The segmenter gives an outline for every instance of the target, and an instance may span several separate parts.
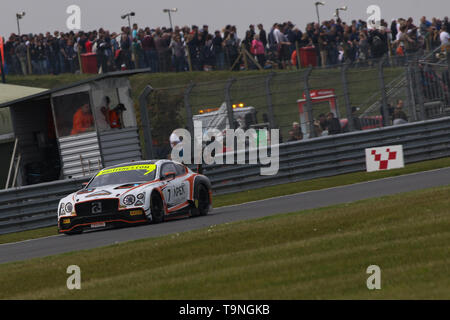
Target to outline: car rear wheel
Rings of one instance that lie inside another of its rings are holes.
[[[153,193],[151,197],[151,210],[152,222],[155,223],[159,223],[163,222],[164,218],[164,209],[163,202],[160,195],[156,193]]]
[[[210,205],[209,190],[203,184],[199,184],[197,190],[196,198],[195,201],[199,216],[203,216],[207,215],[210,207]]]

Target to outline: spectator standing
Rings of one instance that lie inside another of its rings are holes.
[[[256,56],[257,60],[259,65],[264,68],[265,62],[265,52],[263,44],[260,40],[260,36],[257,34],[255,34],[251,46],[251,53]]]
[[[371,48],[372,58],[377,59],[379,59],[383,57],[388,52],[388,48],[387,37],[384,26],[380,26],[380,30],[375,30],[371,33],[369,41],[371,45],[370,50]]]
[[[207,38],[209,34],[209,29],[208,25],[203,25],[203,27],[200,33],[201,38],[200,41],[202,46],[204,46],[207,40]]]
[[[107,71],[113,71],[113,67],[112,69],[113,63],[113,58],[114,52],[112,38],[109,32],[110,31],[105,31],[104,36],[105,46],[104,53],[106,61]]]
[[[40,69],[39,61],[38,56],[37,49],[36,51],[37,45],[37,38],[34,38],[30,45],[30,55],[32,67],[32,70],[33,74],[41,74],[42,72]]]
[[[42,41],[41,44],[41,59],[43,64],[42,65],[42,69],[44,74],[47,74],[51,72],[50,59],[49,60],[50,54],[50,50],[47,41]]]
[[[251,47],[253,39],[253,36],[251,31],[249,30],[247,31],[246,32],[245,37],[242,42],[243,45],[244,43],[244,48],[249,52],[251,52]]]
[[[202,51],[202,59],[203,69],[204,71],[208,71],[212,70],[214,65],[215,65],[215,59],[213,45],[213,41],[212,43],[213,37],[209,33],[206,37],[206,40],[203,46]]]
[[[184,71],[185,61],[184,59],[185,55],[185,47],[183,43],[181,42],[181,38],[179,34],[175,34],[172,38],[171,42],[169,46],[172,51],[172,54],[173,64],[176,72],[179,72]]]
[[[216,30],[213,38],[212,41],[213,50],[215,58],[215,66],[217,70],[223,70],[224,66],[224,50],[223,45],[224,47],[224,42],[220,32],[219,30]]]
[[[318,46],[319,44],[321,66],[323,67],[328,65],[329,64],[328,57],[328,30],[326,26],[326,22],[323,22],[323,24],[321,28],[320,26],[320,31],[318,39]]]
[[[92,50],[94,43],[94,39],[93,39],[94,37],[92,33],[89,33],[87,37],[87,39],[85,43],[86,54],[87,53],[91,53],[92,51]]]
[[[398,35],[397,34],[398,40],[396,41],[396,45],[402,47],[406,57],[411,56],[416,50],[415,41],[408,35],[407,30],[407,26],[408,25],[404,24],[400,27],[400,31]]]
[[[293,122],[292,127],[293,135],[295,138],[295,140],[302,140],[303,138],[303,133],[298,122]]]
[[[359,109],[358,107],[352,107],[351,110],[351,114],[353,122],[354,129],[357,130],[362,130],[362,126],[360,118],[356,114]]]
[[[431,26],[431,22],[427,21],[426,17],[424,16],[422,16],[420,20],[419,31],[421,35],[421,36],[426,37],[428,33],[429,27]]]
[[[318,119],[318,123],[320,127],[321,130],[324,131],[328,130],[328,124],[329,124],[325,115],[323,113],[319,115]]]
[[[391,23],[390,30],[391,30],[392,40],[396,40],[397,35],[398,31],[397,26],[397,22],[394,18]]]
[[[336,26],[332,25],[334,26],[331,26],[330,30],[327,35],[327,59],[328,65],[335,65],[338,63],[338,59],[339,53],[338,49],[339,35],[338,37]]]
[[[225,40],[225,51],[226,55],[227,63],[231,67],[235,62],[239,54],[238,50],[239,44],[234,32],[232,31],[231,31]],[[239,70],[239,63],[236,63],[235,69],[233,70]]]
[[[393,121],[393,125],[396,125],[406,123],[408,122],[408,120],[407,116],[403,110],[403,100],[399,99],[397,102],[397,104],[393,113],[393,118],[392,116]]]
[[[328,127],[328,134],[332,135],[341,133],[342,132],[340,123],[338,119],[336,118],[332,112],[329,112],[327,115]]]
[[[255,28],[253,24],[251,24],[249,25],[249,29],[251,36],[252,40],[253,38],[256,33]]]
[[[75,73],[76,68],[77,54],[75,51],[74,44],[72,39],[67,39],[67,44],[64,48],[64,55],[67,62],[67,66],[70,73]]]
[[[435,49],[441,45],[440,37],[440,33],[439,32],[434,25],[429,28],[428,38],[429,40],[430,50],[434,50]]]
[[[364,65],[366,64],[367,59],[369,59],[369,43],[366,35],[364,32],[360,32],[359,34],[359,38],[358,49],[359,47],[358,54],[358,62]]]
[[[132,59],[134,67],[135,68],[143,68],[143,64],[145,64],[144,57],[143,49],[142,48],[140,39],[139,34],[132,40]]]
[[[159,67],[158,56],[156,51],[155,42],[150,30],[147,30],[145,35],[143,39],[142,40],[142,46],[144,53],[145,67],[150,68],[152,72],[157,72],[159,71]]]
[[[97,59],[97,67],[99,71],[101,67],[102,73],[104,73],[108,72],[107,61],[105,52],[107,43],[106,42],[103,34],[100,34],[99,39],[97,39],[95,43]]]
[[[67,61],[64,52],[65,48],[67,44],[67,36],[63,33],[61,32],[59,35],[58,39],[57,37],[58,45],[58,52],[57,54],[59,62],[59,69],[60,73],[65,73],[66,71],[66,67]]]
[[[292,130],[289,130],[289,137],[287,141],[288,142],[296,141],[298,140],[295,135],[294,130],[290,129]]]
[[[277,52],[277,43],[275,39],[275,32],[277,24],[275,23],[272,27],[268,35],[268,48],[270,53],[275,56]]]
[[[450,51],[450,36],[448,32],[447,25],[444,25],[441,27],[440,36],[441,47],[443,51],[447,50]]]
[[[137,38],[138,34],[138,26],[135,22],[132,27],[132,37],[133,39]]]
[[[290,52],[290,48],[291,44],[288,39],[286,34],[284,33],[287,33],[288,26],[286,25],[282,28],[283,32],[280,32],[280,35],[278,45],[278,52],[279,60],[283,69],[286,69],[290,62],[291,55]]]
[[[120,51],[122,63],[124,63],[127,69],[133,69],[133,67],[131,57],[131,50],[132,44],[129,35],[126,33],[122,33],[120,41]]]
[[[190,63],[192,70],[196,71],[200,71],[199,66],[200,62],[200,58],[198,42],[198,38],[195,33],[189,33],[188,35],[187,33],[186,43],[187,49],[189,53]]]
[[[262,24],[258,24],[259,36],[260,40],[262,43],[265,49],[267,48],[267,37],[266,32]]]
[[[18,60],[20,64],[20,68],[21,72],[23,75],[27,75],[27,47],[25,43],[25,35],[22,39],[22,41],[18,42],[17,46],[16,46],[15,50]]]

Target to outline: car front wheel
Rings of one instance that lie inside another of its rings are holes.
[[[155,223],[159,223],[163,222],[164,218],[164,207],[163,202],[160,195],[157,193],[153,193],[151,197],[151,210],[152,222]]]

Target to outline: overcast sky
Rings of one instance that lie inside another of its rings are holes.
[[[133,11],[137,14],[131,21],[143,27],[169,26],[168,14],[161,12],[163,8],[178,8],[178,12],[172,14],[173,25],[210,25],[210,31],[223,28],[227,24],[236,24],[240,37],[247,30],[249,24],[263,23],[267,31],[274,22],[291,21],[303,30],[306,23],[317,20],[314,1],[306,0],[163,0],[159,1],[147,0],[125,0],[121,1],[113,0],[2,0],[0,27],[0,34],[6,37],[13,32],[17,33],[16,12],[25,11],[26,15],[20,22],[21,33],[55,31],[67,31],[66,22],[68,15],[65,9],[70,5],[75,4],[81,8],[81,30],[90,30],[102,27],[111,31],[119,31],[121,26],[128,23],[120,18],[122,14]],[[381,17],[389,21],[394,18],[412,16],[416,22],[422,15],[429,17],[436,16],[442,18],[450,13],[450,0],[324,0],[325,6],[319,6],[320,20],[332,18],[336,8],[348,5],[348,11],[341,11],[341,17],[345,22],[354,19],[362,19],[367,20],[368,15],[366,11],[369,5],[378,5],[381,10]]]

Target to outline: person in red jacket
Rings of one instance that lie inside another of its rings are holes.
[[[73,135],[92,130],[94,129],[94,121],[93,116],[90,110],[89,105],[90,104],[86,103],[81,106],[75,113],[73,117],[73,125],[71,133],[71,135]]]
[[[121,128],[123,127],[122,124],[121,116],[123,111],[127,111],[126,110],[125,106],[121,103],[119,103],[115,109],[109,111],[109,123],[111,128]]]

